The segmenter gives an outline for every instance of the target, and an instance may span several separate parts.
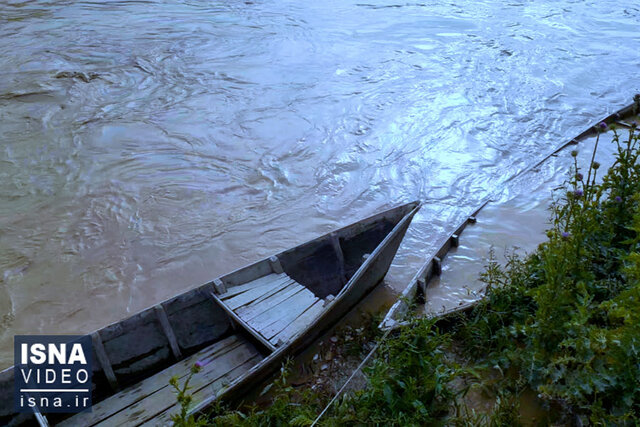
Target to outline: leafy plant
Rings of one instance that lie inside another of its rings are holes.
[[[613,140],[617,147],[617,159],[599,184],[596,178],[600,166],[595,160],[595,151],[585,179],[576,162],[564,192],[551,207],[553,226],[548,233],[548,240],[526,259],[511,258],[503,270],[491,261],[483,277],[488,286],[488,297],[457,330],[456,337],[464,345],[467,354],[485,354],[475,359],[486,368],[497,367],[504,376],[497,388],[503,390],[523,385],[537,391],[539,398],[553,406],[568,419],[578,419],[595,424],[624,424],[638,421],[640,414],[640,358],[637,349],[640,342],[640,253],[640,175],[638,134],[633,126],[625,140],[614,128]],[[601,124],[601,131],[606,131],[606,124]]]
[[[192,367],[182,387],[179,384],[179,376],[174,376],[170,379],[169,383],[174,389],[177,401],[180,406],[180,412],[171,416],[171,418],[175,426],[180,427],[196,427],[206,425],[206,419],[198,419],[193,415],[189,415],[189,411],[193,400],[192,395],[188,393],[189,387],[189,383],[193,376],[201,370],[201,366],[197,363],[192,366]]]
[[[449,336],[441,333],[435,326],[435,320],[431,319],[414,320],[408,327],[403,327],[397,336],[383,342],[371,366],[365,370],[369,383],[368,387],[344,399],[334,415],[339,424],[356,424],[364,419],[369,424],[392,425],[424,425],[442,422],[449,412],[457,393],[451,385],[452,380],[461,373],[456,364],[446,358],[446,348],[450,342]]]

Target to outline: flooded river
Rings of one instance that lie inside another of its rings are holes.
[[[453,1],[449,2],[340,1],[306,2],[286,0],[216,1],[7,1],[0,2],[0,368],[11,365],[13,334],[89,332],[221,274],[395,204],[417,199],[427,202],[411,228],[388,276],[388,286],[401,290],[436,242],[490,194],[507,200],[522,192],[521,181],[509,180],[599,117],[629,102],[640,87],[637,77],[640,60],[640,7],[636,1],[604,2],[588,1],[554,2]]]

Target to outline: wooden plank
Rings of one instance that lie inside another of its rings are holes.
[[[236,334],[218,342],[150,377],[100,402],[92,404],[92,412],[82,412],[62,422],[60,426],[93,425],[147,397],[167,386],[170,378],[175,375],[182,378],[190,372],[191,367],[199,360],[208,361],[220,356],[240,346],[242,342]]]
[[[279,259],[277,256],[272,256],[269,258],[269,262],[271,266],[273,272],[277,274],[283,273],[283,268]]]
[[[267,310],[271,307],[283,301],[295,293],[301,291],[304,287],[292,280],[287,286],[268,295],[266,295],[246,306],[240,308],[235,312],[246,321],[248,321]]]
[[[248,266],[239,269],[220,277],[224,282],[228,288],[247,283],[259,278],[270,274],[273,272],[267,258]]]
[[[338,261],[339,275],[342,280],[346,280],[345,267],[345,263],[344,256],[337,233],[334,232],[330,234],[330,240],[337,257]]]
[[[253,288],[231,298],[224,300],[224,302],[227,306],[233,310],[246,305],[252,302],[268,293],[273,290],[280,289],[282,284],[287,283],[283,280],[279,280],[277,281],[264,284],[264,285]]]
[[[213,285],[215,289],[215,291],[219,294],[223,294],[227,292],[227,290],[226,286],[222,280],[218,278],[213,280]]]
[[[230,371],[222,377],[216,380],[209,385],[199,390],[192,393],[192,407],[196,407],[201,402],[218,394],[225,389],[225,386],[248,371],[262,360],[262,356],[256,356]],[[150,420],[142,424],[142,426],[172,425],[171,416],[180,412],[181,408],[176,404]]]
[[[97,424],[99,426],[137,425],[150,420],[176,404],[176,395],[173,387],[167,386],[157,391],[146,398],[141,400]],[[189,384],[192,390],[199,390],[219,379],[251,359],[259,355],[256,349],[245,341],[233,350],[217,357],[205,364],[200,372],[194,375]]]
[[[271,274],[259,278],[247,283],[227,288],[227,293],[220,295],[221,299],[225,300],[255,287],[263,285],[272,281],[283,279],[288,276],[284,273],[279,275]]]
[[[173,329],[170,324],[166,313],[162,304],[159,304],[154,307],[156,314],[164,332],[170,344],[171,349],[176,360],[182,359],[182,355]]]
[[[262,335],[269,340],[282,331],[294,321],[298,317],[318,301],[320,300],[316,297],[312,300],[306,300],[306,303],[303,305],[298,305],[296,302],[296,307],[289,310],[280,318],[275,322],[264,328],[261,332]]]
[[[97,358],[108,381],[111,387],[114,391],[118,391],[119,385],[108,356],[106,352],[101,338],[99,332],[95,332],[91,334],[93,347],[96,354]]]
[[[280,342],[285,343],[289,342],[295,335],[304,330],[316,319],[317,319],[324,310],[324,300],[319,300],[315,303],[279,333],[269,340],[275,345],[278,346]]]
[[[309,292],[300,292],[285,302],[286,304],[280,312],[278,312],[276,320],[267,326],[259,330],[260,332],[265,338],[270,339],[284,329],[306,310],[319,300],[312,292],[308,291]]]
[[[284,305],[290,299],[296,295],[308,289],[297,283],[294,286],[287,290],[279,299],[277,303],[273,304],[262,304],[261,307],[265,309],[262,312],[247,320],[247,323],[258,330],[262,327],[267,326],[275,320],[274,314],[283,309]]]
[[[273,282],[280,282],[278,281],[289,279],[289,276],[284,273],[271,273],[269,274],[261,277],[249,283],[260,286],[260,285]]]
[[[288,279],[290,280],[285,281],[279,286],[275,288],[270,290],[266,293],[248,304],[239,308],[234,311],[243,317],[246,321],[246,317],[240,314],[254,309],[263,305],[264,300],[270,300],[274,297],[291,288],[291,286],[297,283],[292,279]]]
[[[212,289],[209,293],[210,297],[222,308],[223,308],[230,318],[234,322],[248,332],[266,348],[272,352],[275,351],[275,347],[259,333],[250,326],[242,319],[232,310],[223,303],[215,294]]]

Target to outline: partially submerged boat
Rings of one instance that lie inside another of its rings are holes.
[[[417,272],[413,277],[400,296],[386,314],[379,326],[380,329],[385,330],[394,329],[400,326],[408,324],[407,315],[414,304],[422,304],[426,303],[427,288],[430,282],[435,276],[439,276],[442,271],[442,262],[450,250],[458,246],[460,236],[467,226],[476,222],[476,215],[488,202],[487,200],[469,216],[462,221],[447,237],[440,242],[439,249],[433,253]],[[439,316],[470,308],[474,303],[466,303],[458,306],[450,310],[446,311],[438,312]]]
[[[220,397],[231,402],[246,394],[277,370],[285,358],[300,352],[334,324],[384,278],[419,204],[412,202],[386,211],[225,275],[209,283],[165,301],[91,334],[93,345],[92,410],[63,419],[52,413],[48,422],[62,425],[171,425],[171,416],[179,412],[175,392],[169,385],[170,377],[179,376],[181,384],[196,363],[203,368],[190,381],[194,407],[191,412],[201,411]],[[10,425],[36,421],[43,425],[48,421],[36,410],[34,414],[14,413],[12,367],[0,373],[0,425]]]
[[[476,222],[476,215],[491,200],[486,200],[472,214],[461,222],[440,244],[435,252],[427,260],[414,276],[392,307],[388,311],[378,327],[383,330],[394,329],[408,323],[407,317],[411,315],[410,310],[415,304],[424,304],[429,283],[434,277],[440,274],[442,267],[442,261],[452,247],[457,247],[460,235],[467,225]],[[630,128],[637,125],[640,112],[640,95],[636,95],[633,103],[607,116],[595,125],[590,126],[575,137],[570,139],[547,155],[540,161],[509,179],[510,180],[522,175],[538,167],[551,157],[570,146],[576,145],[587,138],[591,138],[603,130],[600,124],[604,122],[607,126],[614,125],[623,128]],[[455,312],[469,310],[478,300],[464,303],[446,310],[428,314],[430,316],[444,316]]]

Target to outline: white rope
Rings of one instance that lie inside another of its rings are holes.
[[[311,425],[311,427],[314,427],[346,388],[346,387],[354,377],[362,368],[368,360],[375,352],[393,329],[390,327],[372,349],[362,361],[343,385],[336,394],[317,417]]]

